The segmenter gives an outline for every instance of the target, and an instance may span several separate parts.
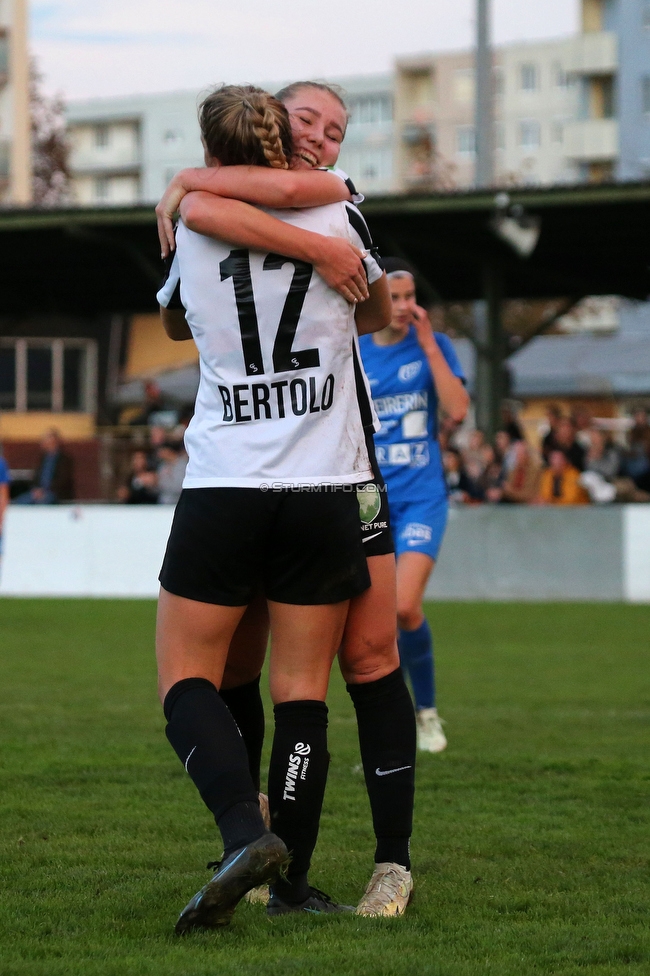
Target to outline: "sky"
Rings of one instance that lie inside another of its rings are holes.
[[[220,82],[259,82],[301,77],[330,77],[388,71],[396,55],[467,48],[473,40],[475,0],[330,0],[246,0],[111,0],[31,0],[31,45],[49,92],[59,91],[68,99],[200,88]],[[492,0],[492,35],[495,43],[566,36],[577,31],[579,0]]]

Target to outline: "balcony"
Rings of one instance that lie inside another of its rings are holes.
[[[618,157],[619,151],[618,123],[616,119],[588,119],[577,121],[567,122],[565,126],[565,150],[567,157],[577,161],[613,161]]]
[[[618,66],[618,53],[617,34],[610,32],[595,32],[584,34],[575,38],[573,42],[565,64],[565,69],[569,74],[590,75],[603,75],[616,73]]]

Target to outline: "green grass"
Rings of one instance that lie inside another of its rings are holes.
[[[444,755],[420,758],[413,857],[417,896],[406,917],[396,920],[301,917],[267,920],[261,907],[241,905],[229,930],[176,939],[172,928],[179,910],[208,877],[203,865],[220,854],[215,828],[166,741],[155,689],[152,641],[155,607],[147,601],[0,601],[2,884],[0,888],[0,971],[3,976],[32,976],[274,974],[490,976],[647,974],[650,970],[648,783],[650,684],[647,658],[650,608],[603,605],[430,605],[429,612],[437,642],[440,708],[448,723],[449,749]],[[331,770],[313,881],[343,901],[356,902],[371,871],[373,846],[351,706],[338,675],[331,690]]]

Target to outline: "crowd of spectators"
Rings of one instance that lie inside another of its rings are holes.
[[[508,411],[504,416],[504,424],[490,445],[478,429],[465,435],[448,422],[443,423],[440,435],[442,455],[450,497],[457,504],[500,504],[577,505],[596,503],[650,501],[650,426],[646,409],[636,410],[624,444],[615,442],[611,435],[594,424],[585,409],[566,416],[557,406],[548,410],[548,430],[538,451],[528,443],[516,418]]]
[[[124,481],[117,489],[117,501],[127,504],[176,504],[180,495],[188,458],[183,445],[182,436],[177,430],[172,434],[161,426],[151,426],[149,433],[149,441],[148,450],[136,450],[131,454],[129,471]]]
[[[636,409],[624,442],[594,423],[583,408],[567,416],[555,405],[548,410],[548,429],[538,450],[529,444],[514,414],[504,411],[503,425],[490,444],[480,430],[465,431],[446,419],[441,423],[440,446],[450,499],[457,504],[505,504],[580,505],[593,503],[650,502],[650,425],[646,409]],[[128,470],[120,480],[113,500],[125,504],[175,504],[180,496],[187,460],[182,439],[190,414],[172,429],[154,423],[148,427],[146,447],[133,449],[128,456]],[[51,504],[73,500],[72,462],[57,431],[52,429],[42,437],[40,458],[31,485],[12,501],[18,504]],[[9,471],[0,451],[0,524],[9,499]]]

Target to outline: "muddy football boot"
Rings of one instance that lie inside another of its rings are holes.
[[[234,852],[222,861],[207,865],[217,869],[210,881],[195,895],[181,913],[175,927],[176,934],[182,934],[194,928],[215,928],[229,924],[235,908],[246,892],[257,886],[276,881],[291,861],[286,846],[275,834],[266,833],[258,839]]]

